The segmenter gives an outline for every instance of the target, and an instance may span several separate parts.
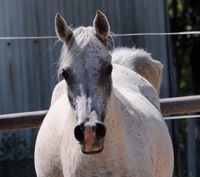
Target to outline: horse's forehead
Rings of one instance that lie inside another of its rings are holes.
[[[93,44],[88,44],[83,50],[81,54],[72,60],[73,65],[79,67],[83,67],[87,69],[98,68],[105,64],[106,63],[111,63],[111,57],[110,53],[101,47],[101,46]]]
[[[106,60],[110,57],[110,53],[109,52],[99,41],[97,42],[96,42],[91,39],[85,47],[83,51],[86,56],[90,58],[89,56],[90,56],[97,60]]]

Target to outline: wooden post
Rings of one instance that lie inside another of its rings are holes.
[[[187,149],[187,162],[188,176],[196,177],[196,147],[195,130],[195,121],[194,119],[191,119],[187,120]]]

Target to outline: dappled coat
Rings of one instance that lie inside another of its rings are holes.
[[[38,134],[35,150],[35,164],[36,172],[38,177],[172,177],[173,171],[173,150],[169,132],[160,112],[159,99],[159,93],[162,70],[162,66],[160,62],[153,60],[149,54],[141,49],[129,48],[117,48],[112,52],[109,23],[103,12],[97,11],[92,27],[82,27],[72,30],[60,15],[56,15],[56,31],[59,39],[64,42],[61,55],[59,72],[62,72],[64,80],[57,84],[53,92],[51,104],[49,111],[44,120]]]

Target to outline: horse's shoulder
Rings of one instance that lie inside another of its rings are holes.
[[[138,94],[145,98],[147,100],[159,110],[160,110],[159,100],[158,93],[154,87],[144,78],[136,72],[132,70],[121,65],[114,64],[113,67],[114,68],[113,75],[113,84],[114,88],[118,91],[123,95],[128,98],[127,95],[131,94],[132,95]]]
[[[63,80],[59,82],[55,87],[52,94],[51,102],[50,107],[55,104],[55,103],[59,98],[65,94],[66,94],[66,82]]]

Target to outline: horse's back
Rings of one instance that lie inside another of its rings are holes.
[[[50,107],[54,105],[56,101],[64,95],[65,95],[67,91],[66,88],[66,82],[63,80],[58,83],[57,84],[54,89],[52,95]]]
[[[130,69],[138,73],[139,74],[151,83],[157,91],[159,94],[160,89],[160,85],[162,77],[162,68],[163,68],[162,64],[158,61],[152,58],[150,54],[144,50],[142,49],[130,48],[126,48],[122,47],[120,48],[116,48],[112,53],[112,62],[120,65]]]

